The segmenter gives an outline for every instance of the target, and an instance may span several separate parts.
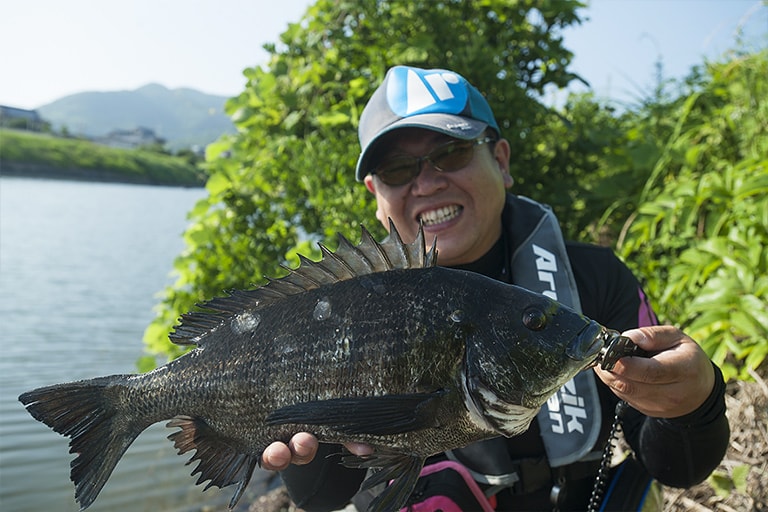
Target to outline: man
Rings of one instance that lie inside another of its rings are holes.
[[[600,463],[600,451],[609,438],[617,402],[624,400],[629,406],[622,415],[625,437],[636,456],[602,479],[625,489],[605,498],[615,506],[625,508],[647,501],[650,480],[683,488],[703,480],[717,466],[727,448],[729,429],[725,415],[723,375],[694,341],[675,327],[653,325],[656,320],[637,282],[628,269],[607,249],[583,244],[565,243],[551,211],[538,203],[506,192],[514,182],[509,173],[510,145],[502,136],[489,105],[477,89],[453,71],[393,67],[362,113],[359,130],[361,149],[356,176],[377,199],[377,217],[385,227],[390,217],[405,241],[411,241],[422,224],[428,239],[437,236],[439,265],[474,270],[493,278],[531,288],[577,308],[602,324],[621,331],[653,357],[622,358],[612,371],[587,370],[568,384],[543,408],[527,432],[517,437],[492,439],[435,457],[435,461],[451,460],[474,479],[466,485],[454,479],[450,492],[467,492],[476,485],[491,499],[476,508],[492,506],[498,510],[586,510]],[[344,506],[357,491],[365,473],[338,465],[339,446],[321,445],[308,433],[296,434],[288,445],[276,442],[263,453],[263,468],[279,470],[296,504],[309,510],[331,510]],[[433,475],[422,478],[410,503],[427,503],[431,494],[444,492]],[[347,445],[347,449],[361,456],[372,451],[366,445]],[[363,493],[355,497],[354,503],[361,508],[371,499]]]

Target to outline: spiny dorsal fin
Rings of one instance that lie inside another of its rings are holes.
[[[289,273],[281,279],[268,279],[268,284],[253,290],[235,290],[201,305],[205,311],[183,314],[181,322],[169,336],[172,342],[183,345],[190,344],[201,344],[206,335],[234,317],[259,309],[290,296],[364,275],[398,269],[426,268],[437,265],[436,239],[428,252],[426,248],[425,237],[421,225],[414,241],[407,244],[403,242],[394,224],[390,218],[390,235],[381,243],[377,242],[365,227],[361,226],[361,243],[355,246],[339,233],[339,245],[335,253],[318,243],[322,254],[321,260],[316,262],[299,255],[300,265],[295,269],[284,267]]]

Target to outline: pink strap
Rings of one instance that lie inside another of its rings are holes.
[[[494,512],[494,510],[490,505],[487,498],[464,466],[454,461],[446,460],[425,466],[420,473],[420,478],[446,469],[455,471],[460,474],[482,508],[482,512]],[[409,508],[404,508],[399,512],[424,512],[438,510],[445,512],[462,512],[456,504],[446,496],[434,496],[429,498],[420,504],[416,504]]]
[[[654,325],[658,325],[658,320],[649,302],[642,289],[638,287],[638,292],[640,301],[640,305],[638,313],[638,327],[641,327]]]

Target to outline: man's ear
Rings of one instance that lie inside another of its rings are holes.
[[[364,181],[365,186],[370,193],[375,195],[375,187],[374,180],[371,174],[369,174],[365,176]]]
[[[509,143],[506,139],[502,138],[494,144],[494,153],[493,155],[503,179],[505,188],[509,188],[515,183],[509,172],[509,162],[511,150]]]

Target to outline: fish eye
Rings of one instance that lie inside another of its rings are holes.
[[[544,328],[547,323],[547,314],[538,307],[529,307],[523,312],[522,321],[525,327],[534,331],[538,331]]]

